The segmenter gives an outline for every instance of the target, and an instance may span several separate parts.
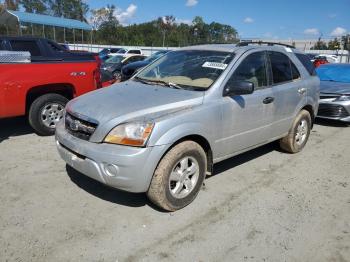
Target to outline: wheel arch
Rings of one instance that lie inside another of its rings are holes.
[[[312,105],[308,104],[309,105],[305,105],[301,110],[305,110],[309,112],[311,117],[311,127],[312,129],[315,119],[315,113]]]
[[[73,85],[68,83],[56,83],[54,84],[50,84],[37,86],[30,88],[26,94],[26,104],[25,110],[26,108],[26,115],[29,111],[29,109],[32,103],[39,97],[46,94],[58,94],[63,96],[69,100],[71,100],[75,95],[76,94],[75,89]]]
[[[174,147],[179,144],[185,141],[191,141],[195,142],[201,146],[206,154],[207,158],[207,173],[208,173],[212,174],[213,168],[213,155],[212,148],[209,142],[204,136],[197,134],[189,134],[187,135],[182,136],[184,137],[179,138],[168,147],[168,148],[161,157],[158,163],[162,160],[165,155]]]

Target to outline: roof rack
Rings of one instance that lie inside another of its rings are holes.
[[[239,46],[247,46],[251,44],[260,45],[264,44],[270,46],[278,45],[280,46],[284,46],[290,48],[295,49],[295,46],[290,45],[286,44],[272,42],[258,41],[243,41],[245,42],[241,42],[236,45]]]

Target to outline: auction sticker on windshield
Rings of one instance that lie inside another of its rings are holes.
[[[215,62],[205,62],[202,66],[202,67],[211,68],[223,70],[225,70],[227,66],[227,64]]]

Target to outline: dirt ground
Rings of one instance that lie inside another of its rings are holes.
[[[192,261],[350,261],[350,128],[334,123],[320,122],[315,126],[305,150],[297,155],[285,154],[273,143],[215,165],[215,175],[207,179],[204,188],[194,202],[184,209],[173,213],[163,212],[152,206],[143,194],[131,194],[107,188],[67,167],[59,157],[55,147],[53,137],[40,137],[34,134],[21,118],[0,121],[0,261]]]

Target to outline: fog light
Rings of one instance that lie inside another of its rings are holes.
[[[119,172],[119,168],[116,166],[112,164],[104,164],[104,170],[106,174],[107,175],[113,177],[117,176],[118,172]]]

